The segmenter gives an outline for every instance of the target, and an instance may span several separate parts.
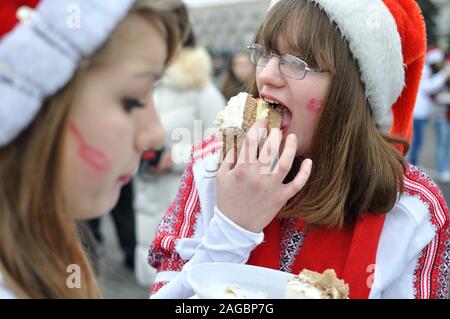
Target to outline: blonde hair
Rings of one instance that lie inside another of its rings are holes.
[[[382,214],[390,211],[395,204],[398,192],[403,192],[403,171],[404,161],[402,156],[392,144],[405,142],[383,134],[374,123],[368,101],[365,97],[364,86],[360,78],[359,68],[338,28],[316,4],[303,0],[282,0],[273,7],[256,34],[255,42],[265,45],[268,49],[277,52],[277,40],[282,37],[293,51],[298,53],[312,66],[328,71],[332,76],[332,84],[313,136],[311,157],[314,163],[312,172],[306,187],[289,201],[282,213],[283,217],[298,216],[311,226],[336,227],[354,224],[362,213]],[[298,171],[302,159],[298,159],[285,182],[290,180]],[[255,95],[259,94],[254,80],[249,91]]]
[[[42,107],[32,124],[11,143],[0,149],[0,269],[8,286],[19,298],[96,298],[101,297],[91,266],[80,242],[76,224],[65,210],[61,187],[61,175],[63,144],[63,137],[70,108],[78,85],[86,74],[86,70],[80,68],[66,87],[43,103]],[[184,6],[176,8],[183,14],[176,14],[173,7],[161,6],[159,1],[138,0],[130,12],[142,15],[152,23],[159,21],[164,28],[168,50],[168,63],[179,47],[182,35],[180,30],[186,26],[187,13]],[[70,274],[67,267],[74,264],[79,266],[81,287],[72,289],[68,287],[67,281]],[[120,41],[114,32],[111,38],[92,56],[92,60],[101,60],[107,55],[108,47],[115,41]]]

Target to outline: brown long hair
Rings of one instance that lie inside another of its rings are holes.
[[[227,67],[225,71],[221,80],[221,86],[220,88],[221,92],[227,101],[232,97],[245,90],[246,84],[237,78],[236,74],[234,73],[233,66],[234,60],[236,56],[241,54],[245,54],[248,52],[243,51],[235,54],[231,57]]]
[[[6,283],[18,297],[27,298],[96,298],[101,296],[88,260],[80,242],[76,225],[65,209],[61,187],[61,175],[63,144],[63,136],[71,104],[78,85],[83,79],[86,69],[80,68],[67,86],[43,103],[42,107],[32,124],[11,143],[0,149],[0,270],[4,275]],[[184,25],[170,7],[155,6],[156,1],[138,0],[131,11],[149,18],[150,22],[160,21],[164,27],[168,46],[168,60],[174,55],[179,46],[181,34],[180,29]],[[71,270],[66,267],[77,264],[79,271],[81,287],[70,289],[67,282]],[[117,41],[117,36],[113,33],[111,39],[92,56],[92,61],[101,60],[105,55],[112,41]]]
[[[336,227],[354,224],[360,215],[365,212],[376,214],[386,213],[392,209],[397,199],[398,192],[403,192],[403,156],[395,149],[394,144],[405,142],[395,137],[383,134],[375,125],[365,93],[364,85],[360,78],[359,68],[349,49],[348,44],[342,37],[336,24],[332,23],[320,7],[309,1],[301,0],[281,0],[271,10],[256,34],[255,42],[262,44],[272,51],[277,52],[277,40],[282,37],[294,52],[298,52],[309,64],[330,72],[332,76],[332,84],[313,136],[312,151],[313,169],[306,187],[289,201],[282,213],[283,217],[298,216],[311,226]],[[250,89],[252,94],[258,95],[255,82]],[[298,171],[300,159],[291,172],[292,176]]]

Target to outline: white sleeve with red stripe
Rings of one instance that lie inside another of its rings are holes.
[[[152,298],[162,298],[166,299],[185,298],[189,298],[195,294],[186,279],[186,272],[192,265],[208,262],[219,262],[246,263],[252,250],[263,241],[263,233],[254,233],[240,227],[224,216],[216,207],[215,214],[210,223],[206,233],[199,242],[195,251],[184,266],[180,272],[169,271],[163,271],[158,273],[156,282],[166,282],[165,286],[160,286],[158,291],[153,293]]]
[[[214,154],[194,163],[188,164],[181,180],[178,195],[174,202],[168,210],[158,228],[157,233],[149,252],[149,263],[159,271],[152,289],[153,298],[186,298],[192,295],[192,291],[186,281],[182,270],[192,264],[216,261],[246,263],[251,251],[263,240],[263,233],[256,234],[241,228],[228,219],[215,208],[216,201],[215,178],[209,178],[205,172],[213,170],[220,158]]]
[[[379,243],[373,284],[369,298],[379,298],[442,299],[448,298],[450,258],[450,229],[448,208],[440,190],[435,183],[415,167],[409,166],[405,178],[405,192],[396,205],[387,216]]]

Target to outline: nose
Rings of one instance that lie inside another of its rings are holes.
[[[137,152],[141,152],[147,149],[160,148],[165,144],[165,134],[159,116],[156,111],[153,100],[151,97],[145,108],[144,114],[139,114],[137,121],[139,122],[137,126],[137,130],[135,140],[135,148]]]
[[[280,63],[279,57],[273,55],[268,64],[264,67],[257,67],[257,74],[258,82],[260,83],[260,87],[263,87],[267,85],[271,86],[280,87],[284,85],[285,81],[284,77],[280,71],[280,67],[279,63]]]

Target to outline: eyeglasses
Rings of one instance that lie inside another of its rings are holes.
[[[279,69],[282,74],[288,77],[293,79],[300,80],[304,79],[307,71],[321,73],[325,72],[324,70],[309,67],[307,63],[301,59],[295,56],[288,54],[278,55],[268,51],[265,47],[259,44],[253,44],[247,47],[250,51],[250,59],[253,64],[260,67],[266,67],[270,61],[273,56],[279,58]]]

